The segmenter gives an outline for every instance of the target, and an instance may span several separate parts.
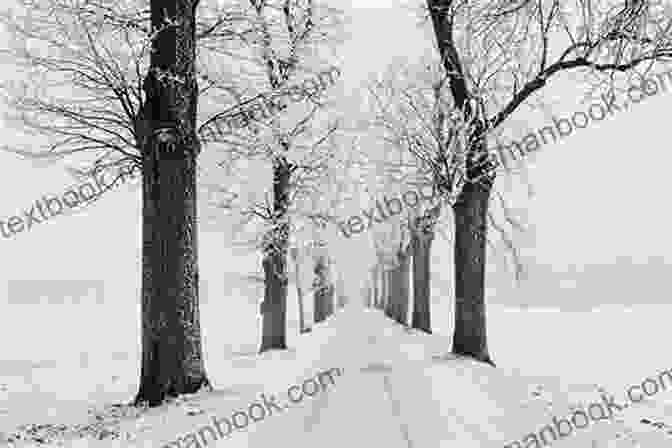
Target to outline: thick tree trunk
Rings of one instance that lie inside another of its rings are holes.
[[[486,339],[484,287],[485,273],[486,222],[490,193],[494,180],[493,163],[487,159],[487,154],[485,137],[486,124],[480,117],[473,121],[468,137],[466,183],[453,206],[455,218],[455,288],[456,294],[454,344],[453,351],[458,354],[470,356],[494,365],[488,353]],[[454,39],[457,24],[453,16],[452,0],[426,0],[429,10],[440,56],[449,81],[449,85],[455,108],[461,110],[468,122],[473,117],[478,117],[480,112],[474,108],[480,103],[478,96],[470,92],[458,49]],[[450,191],[449,182],[440,178],[440,191]],[[478,162],[486,155],[486,163]]]
[[[455,269],[455,326],[453,340],[453,352],[460,355],[469,356],[494,366],[487,349],[485,294],[486,244],[487,218],[490,190],[474,183],[466,183],[454,207],[455,225],[455,251],[454,255]]]
[[[141,144],[143,158],[142,291],[142,360],[139,390],[135,398],[135,404],[160,405],[166,398],[195,392],[209,385],[203,362],[199,313],[198,284],[196,181],[197,158],[200,148],[195,132],[198,88],[195,75],[195,5],[193,0],[158,1],[151,0],[151,20],[153,28],[160,30],[153,41],[149,72],[145,80],[144,88],[146,93],[148,132]],[[166,22],[177,23],[172,27],[165,27]]]
[[[431,275],[431,248],[434,237],[433,231],[427,232],[419,229],[413,233],[412,239],[413,251],[413,295],[414,301],[412,315],[412,328],[418,329],[431,334],[431,291],[430,287]]]
[[[409,248],[397,253],[397,264],[390,272],[390,298],[385,309],[385,314],[399,323],[403,325],[408,325],[409,286],[410,280],[409,275],[410,271],[409,266],[410,257]]]
[[[265,285],[264,303],[262,307],[262,339],[259,353],[273,349],[286,349],[286,323],[287,301],[287,257],[289,233],[289,223],[287,219],[287,210],[289,202],[289,190],[292,165],[284,157],[280,156],[274,160],[273,172],[274,202],[274,213],[275,217],[273,229],[267,234],[263,249],[264,257],[262,264],[264,269]]]
[[[315,273],[314,284],[314,322],[319,323],[327,319],[333,312],[333,301],[334,289],[329,279],[329,269],[327,257],[323,254],[319,254],[316,261],[314,273]]]

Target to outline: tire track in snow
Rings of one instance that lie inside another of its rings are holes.
[[[400,429],[406,441],[408,448],[413,448],[413,445],[409,435],[408,426],[402,418],[401,413],[399,402],[393,397],[392,390],[388,375],[383,375],[383,379],[385,390],[390,401],[392,405],[392,410],[393,414],[397,419],[399,421]]]

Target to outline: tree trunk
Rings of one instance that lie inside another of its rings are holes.
[[[370,275],[371,281],[371,297],[369,307],[374,308],[376,307],[378,298],[378,289],[377,266],[372,266]]]
[[[495,366],[488,353],[486,333],[485,284],[487,220],[490,190],[475,183],[466,183],[454,206],[455,226],[455,326],[453,340],[453,353],[468,356]]]
[[[264,303],[262,307],[262,339],[259,353],[273,349],[286,349],[286,322],[287,300],[287,254],[289,238],[289,223],[287,215],[289,196],[290,181],[292,166],[284,156],[276,156],[273,163],[274,215],[273,227],[266,236],[263,249],[264,257],[262,264],[264,269],[265,285]]]
[[[383,266],[381,275],[382,283],[381,281],[382,287],[382,296],[381,294],[382,300],[380,306],[381,310],[385,310],[390,300],[390,271]]]
[[[396,298],[395,288],[397,279],[397,268],[395,265],[392,269],[385,271],[386,281],[387,284],[385,301],[384,308],[384,315],[394,320],[394,305]]]
[[[387,282],[387,274],[384,265],[379,265],[378,277],[380,286],[379,291],[379,296],[378,309],[384,310],[387,299],[388,291],[389,290]]]
[[[376,277],[376,271],[375,266],[370,269],[369,273],[370,281],[368,300],[367,307],[370,308],[374,308],[376,303],[377,292]]]
[[[341,309],[345,307],[348,302],[347,297],[344,293],[339,293],[337,297],[338,297],[338,308]]]
[[[388,300],[385,306],[385,315],[391,319],[396,320],[397,304],[399,300],[398,296],[399,294],[399,277],[400,273],[399,268],[399,263],[397,260],[397,263],[393,268],[388,271],[389,277],[389,283]]]
[[[153,41],[150,68],[144,83],[147,105],[146,109],[149,132],[141,143],[143,161],[142,286],[142,361],[139,389],[134,401],[136,405],[145,403],[151,406],[159,406],[166,398],[195,392],[210,385],[206,375],[202,354],[198,292],[196,179],[197,159],[200,148],[195,131],[198,89],[195,73],[195,4],[193,0],[158,1],[151,0],[151,20],[153,28],[160,30]],[[177,23],[172,27],[165,27],[166,22]]]
[[[490,193],[494,180],[493,163],[478,163],[479,158],[487,155],[485,136],[486,124],[482,118],[476,118],[469,132],[467,155],[466,183],[453,206],[455,217],[455,285],[456,301],[455,310],[454,353],[470,356],[495,366],[488,353],[486,340],[484,285],[485,273],[486,220]],[[449,7],[452,2],[444,0],[426,0],[429,11],[440,56],[449,81],[449,85],[455,108],[461,110],[468,121],[473,117],[478,117],[478,112],[473,106],[479,104],[478,97],[469,91],[458,49],[453,36],[457,25],[453,18],[453,9]],[[441,179],[440,191],[450,190],[446,181]]]
[[[333,296],[334,290],[333,286],[329,280],[328,271],[328,261],[326,255],[319,254],[316,261],[314,273],[315,273],[314,284],[314,322],[317,324],[327,319],[333,312]]]
[[[373,308],[378,309],[380,301],[380,272],[379,265],[377,264],[372,267],[373,299]]]
[[[412,328],[418,329],[431,334],[431,291],[430,287],[431,273],[431,247],[434,237],[433,231],[426,233],[423,229],[419,229],[413,232],[412,240],[413,250],[413,294],[414,302],[412,316]]]
[[[304,307],[304,300],[303,289],[301,283],[300,269],[299,252],[297,248],[293,248],[292,257],[294,261],[295,267],[295,278],[297,294],[298,305],[300,334],[308,333],[310,330],[306,328],[305,324]]]
[[[342,272],[338,271],[336,278],[337,278],[336,283],[335,292],[337,304],[337,308],[340,309],[344,308],[348,301],[345,290],[344,280]]]
[[[386,307],[386,315],[397,322],[403,325],[408,325],[409,286],[409,265],[410,257],[409,248],[397,252],[397,264],[390,272],[390,299]]]
[[[400,261],[400,268],[399,287],[400,291],[399,296],[400,301],[398,305],[399,315],[398,322],[408,327],[408,319],[410,299],[410,271],[411,251],[411,247],[407,246],[399,255]]]

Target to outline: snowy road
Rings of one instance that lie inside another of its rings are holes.
[[[537,382],[511,371],[444,354],[450,345],[447,336],[411,333],[376,311],[348,307],[314,328],[313,332],[297,339],[290,349],[240,356],[219,366],[215,392],[185,397],[180,402],[149,410],[138,418],[105,418],[106,423],[119,422],[118,432],[124,440],[94,440],[90,431],[86,431],[87,438],[66,441],[63,446],[77,448],[203,448],[259,448],[271,446],[354,448],[376,446],[391,448],[502,448],[551,422],[552,416],[564,416],[578,402],[600,399],[591,383],[570,388],[559,379]],[[662,393],[659,400],[629,411],[613,421],[602,422],[553,443],[553,448],[661,448],[669,445],[669,437],[661,429],[639,423],[642,417],[654,423],[664,421],[672,406],[666,404]],[[260,400],[260,393],[273,394],[281,407],[289,405],[215,442],[209,438],[207,445],[192,437],[190,442],[184,437],[211,423],[211,417],[226,418]],[[341,375],[333,375],[333,382],[321,391],[290,405],[287,399],[288,389],[331,369],[341,369]],[[62,402],[54,419],[63,422],[65,409]],[[26,415],[22,420],[41,423],[44,418]],[[33,372],[35,382],[48,373]],[[85,418],[72,414],[71,418],[81,424]],[[56,443],[24,446],[57,447]],[[130,368],[126,376],[133,379],[137,373]],[[80,406],[80,414],[86,413],[86,407]],[[54,380],[64,376],[49,374]],[[642,444],[633,443],[634,437]]]

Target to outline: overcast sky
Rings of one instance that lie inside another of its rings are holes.
[[[575,132],[560,142],[544,145],[538,153],[529,157],[529,181],[535,193],[531,200],[524,198],[527,188],[514,181],[499,180],[499,187],[511,191],[515,206],[527,209],[527,221],[533,225],[533,232],[526,243],[526,255],[544,270],[563,270],[572,265],[581,270],[583,265],[612,265],[614,282],[594,291],[596,295],[620,294],[617,282],[639,283],[623,261],[629,257],[636,263],[646,263],[650,258],[669,263],[671,251],[668,172],[672,160],[667,133],[672,102],[672,81],[668,81],[669,89],[619,114]],[[5,261],[0,280],[2,285],[13,279],[104,279],[108,282],[134,282],[139,286],[140,228],[140,192],[138,188],[123,186],[116,191],[107,193],[95,206],[73,216],[58,216],[8,239],[0,238],[0,245]],[[374,72],[382,71],[392,57],[407,57],[411,63],[432,43],[409,10],[384,0],[360,0],[350,9],[352,38],[338,54],[342,64],[342,85],[335,88],[348,96],[347,107],[357,114],[357,87]],[[73,182],[60,163],[42,169],[15,156],[2,153],[0,157],[4,173],[0,181],[4,193],[0,211],[0,219],[5,220],[28,209],[35,200],[46,194],[59,195]],[[219,234],[202,232],[200,239],[201,276],[216,276],[222,262],[239,265],[238,259],[222,260],[224,238]],[[588,108],[577,104],[582,91],[570,83],[552,82],[545,88],[549,98],[563,98],[563,104],[552,110],[558,117]],[[642,285],[637,302],[649,301],[651,295],[664,295],[661,270],[661,283]],[[521,111],[507,124],[516,135],[529,118]],[[10,129],[4,129],[2,137],[6,143],[15,139]],[[357,240],[344,242],[343,248],[356,250]]]

